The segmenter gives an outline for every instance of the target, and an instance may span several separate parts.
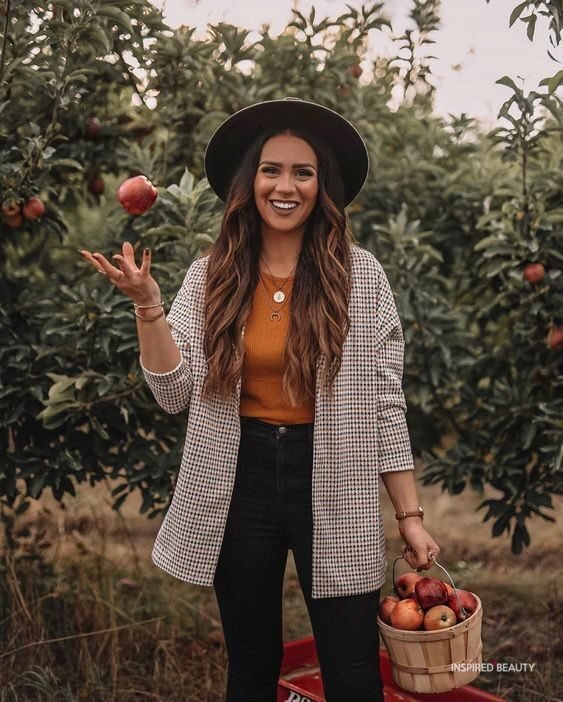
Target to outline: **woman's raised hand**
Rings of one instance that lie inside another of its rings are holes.
[[[86,250],[80,251],[84,258],[121,291],[139,305],[155,304],[161,302],[160,288],[150,274],[151,256],[150,249],[145,249],[143,254],[140,269],[136,264],[133,246],[128,242],[124,242],[122,246],[122,254],[113,254],[112,258],[117,260],[119,267],[115,267],[100,253],[91,253]]]

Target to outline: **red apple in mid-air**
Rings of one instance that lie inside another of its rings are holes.
[[[437,605],[442,605],[447,603],[448,593],[444,582],[436,578],[430,578],[424,577],[415,584],[415,592],[417,599],[421,606],[425,611]]]
[[[23,214],[26,219],[31,220],[35,220],[43,216],[46,210],[45,206],[41,200],[37,197],[30,197],[26,202],[23,207]]]
[[[421,627],[424,617],[424,612],[418,603],[410,598],[398,601],[391,613],[391,625],[396,628],[406,630],[417,630]]]
[[[398,578],[395,584],[395,588],[401,599],[404,599],[415,593],[415,584],[423,577],[414,573],[405,573]]]
[[[531,283],[537,283],[542,281],[545,275],[545,269],[543,264],[538,262],[533,262],[525,265],[523,275],[526,280]]]
[[[554,349],[559,347],[563,347],[563,326],[552,326],[549,332],[547,340],[550,348]]]
[[[458,589],[457,590],[449,594],[447,604],[454,612],[458,622],[460,622],[471,616],[478,606],[477,600],[474,594],[469,591]],[[461,611],[460,604],[463,609],[465,613]]]
[[[388,624],[391,624],[391,613],[395,607],[398,602],[400,601],[398,597],[393,596],[389,595],[384,598],[380,603],[379,608],[379,615],[382,621]]]
[[[457,622],[456,616],[453,610],[449,607],[445,605],[437,605],[432,607],[425,613],[423,621],[423,628],[426,630],[434,630],[447,628],[456,624]]]
[[[148,179],[144,175],[139,175],[128,179],[122,183],[118,190],[117,198],[121,205],[131,214],[136,215],[141,214],[150,209],[156,200],[158,195],[158,191]]]

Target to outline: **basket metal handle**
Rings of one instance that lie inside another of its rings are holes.
[[[433,553],[429,553],[429,557],[431,558],[435,565],[442,569],[449,579],[454,590],[458,604],[459,609],[466,619],[469,617],[469,613],[465,610],[461,604],[457,590],[452,578],[446,568],[437,562]],[[407,551],[415,551],[410,546],[405,545],[403,549],[403,554],[400,556],[394,559],[392,576],[393,584],[393,591],[398,598],[400,596],[395,586],[396,579],[395,578],[395,571],[397,562],[403,559],[406,563],[405,555]]]

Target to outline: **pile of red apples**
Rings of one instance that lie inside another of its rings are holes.
[[[461,589],[455,589],[445,582],[437,578],[424,577],[413,573],[405,573],[395,582],[395,590],[400,597],[389,595],[382,600],[379,607],[379,615],[382,621],[395,628],[405,630],[425,630],[429,631],[448,628],[469,618],[478,607],[478,600],[472,592]]]

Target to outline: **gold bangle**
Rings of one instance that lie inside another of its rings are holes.
[[[163,304],[162,300],[161,302],[155,304],[149,305],[143,306],[145,305],[139,305],[136,303],[134,303],[134,307],[136,310],[139,309],[148,309],[158,307],[163,305]]]
[[[406,511],[396,512],[395,515],[396,520],[401,521],[409,517],[420,517],[422,521],[424,517],[424,512],[423,508],[419,505],[418,510],[414,511]]]
[[[156,316],[155,317],[147,318],[142,315],[139,315],[135,309],[135,313],[136,317],[142,320],[147,322],[151,322],[155,321],[164,315],[164,309],[162,309],[160,313]]]

